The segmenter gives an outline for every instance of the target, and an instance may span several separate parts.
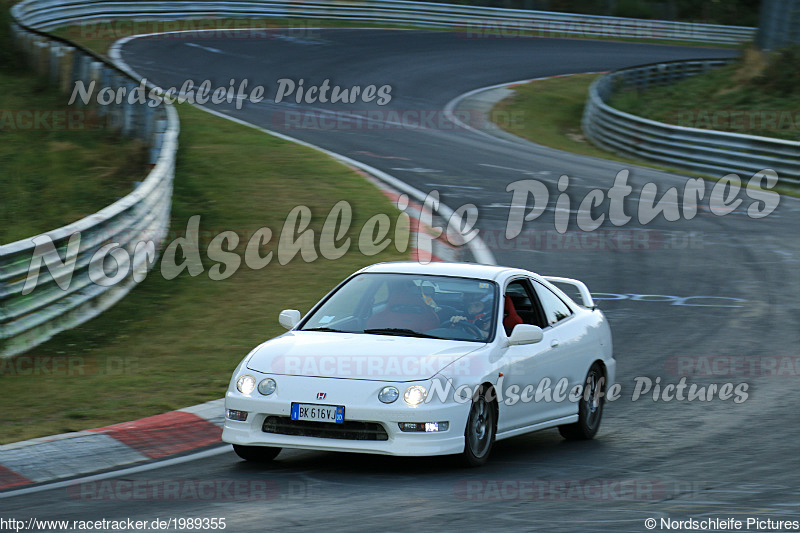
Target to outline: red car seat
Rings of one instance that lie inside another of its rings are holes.
[[[517,324],[523,324],[523,319],[518,314],[515,308],[512,300],[509,295],[505,295],[504,314],[503,323],[507,336],[510,336],[513,329]]]
[[[424,302],[420,294],[395,292],[389,298],[385,309],[369,318],[366,329],[393,328],[404,328],[422,332],[437,328],[441,322],[433,309]]]

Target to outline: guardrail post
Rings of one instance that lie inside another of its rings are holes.
[[[155,165],[159,158],[164,137],[167,127],[167,120],[164,118],[160,118],[155,121],[155,129],[152,140],[150,151],[150,158],[149,162],[151,165]]]
[[[33,65],[34,49],[34,35],[28,32],[24,31],[21,36],[22,38],[20,45],[21,45],[21,50],[26,60],[29,65]]]
[[[52,85],[59,86],[61,70],[61,63],[64,52],[62,46],[58,43],[51,43],[50,46],[49,69],[49,80]]]
[[[90,65],[90,83],[95,81],[95,90],[91,101],[94,102],[97,107],[98,116],[105,117],[108,112],[107,106],[99,105],[98,100],[98,94],[103,87],[107,86],[108,78],[108,69],[100,62],[96,61],[92,61]]]
[[[137,121],[138,107],[143,104],[135,103],[130,103],[132,98],[131,95],[133,91],[137,88],[137,84],[130,82],[123,85],[126,89],[125,98],[122,104],[123,112],[122,135],[126,136],[130,136],[136,131]]]
[[[155,113],[154,109],[148,105],[144,105],[140,107],[139,138],[147,143],[153,134],[154,130]]]
[[[63,46],[62,49],[60,75],[60,77],[58,85],[62,93],[69,94],[72,88],[71,82],[74,70],[75,48],[68,46]]]
[[[124,98],[122,102],[118,103],[116,97],[118,89],[120,89],[124,86],[122,77],[114,71],[107,69],[109,82],[107,86],[111,88],[113,99],[109,106],[108,121],[107,123],[108,129],[116,133],[120,133],[123,127],[124,117],[124,112],[123,108],[126,104]]]
[[[78,53],[73,63],[73,69],[71,81],[70,91],[73,91],[78,81],[82,82],[87,90],[93,78],[91,68],[93,61],[92,57],[83,53]],[[87,107],[79,97],[74,104],[75,105],[80,108]]]
[[[34,44],[35,54],[34,52],[36,71],[41,76],[48,76],[49,52],[49,47],[47,42],[42,40],[36,40]]]

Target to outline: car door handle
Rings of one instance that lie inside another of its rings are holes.
[[[553,339],[550,344],[552,348],[558,347],[559,343],[560,342],[556,339]]]

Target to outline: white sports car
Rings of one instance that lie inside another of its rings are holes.
[[[282,448],[290,448],[400,455],[461,455],[468,465],[485,464],[495,440],[556,426],[566,439],[591,439],[600,427],[606,389],[614,382],[615,369],[610,328],[582,281],[545,277],[521,269],[473,264],[397,262],[372,265],[355,273],[330,292],[303,318],[298,310],[284,310],[279,322],[290,331],[255,347],[236,368],[226,395],[226,419],[222,437],[244,460],[271,461]],[[580,295],[580,306],[554,284],[567,284]]]

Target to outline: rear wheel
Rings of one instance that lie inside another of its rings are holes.
[[[462,454],[462,459],[466,465],[472,467],[481,466],[487,462],[494,443],[496,430],[496,410],[488,397],[486,388],[482,387],[474,396],[465,431],[465,448]]]
[[[265,463],[273,460],[280,452],[282,448],[255,446],[247,446],[234,444],[233,448],[236,454],[241,458],[248,461]]]
[[[579,404],[578,421],[572,424],[559,426],[558,428],[561,435],[568,440],[589,440],[595,436],[599,428],[602,416],[605,394],[605,377],[601,366],[595,362],[588,372],[584,385],[584,389]]]

